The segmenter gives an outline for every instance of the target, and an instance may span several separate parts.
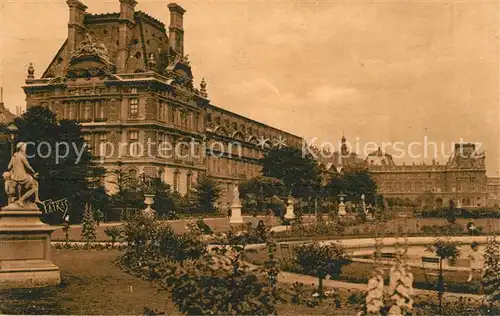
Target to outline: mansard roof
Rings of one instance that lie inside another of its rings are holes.
[[[142,11],[134,11],[134,18],[135,24],[129,24],[131,37],[128,46],[130,51],[125,62],[125,67],[120,73],[127,73],[144,72],[149,69],[148,60],[153,53],[155,61],[155,65],[154,69],[159,73],[163,73],[173,57],[170,51],[170,47],[169,40],[165,24],[159,20]],[[83,34],[76,44],[76,46],[80,45],[88,33],[98,44],[104,46],[109,53],[109,63],[116,65],[118,58],[118,48],[117,44],[118,38],[118,29],[121,22],[119,13],[92,14],[86,13],[83,22],[85,29]],[[65,40],[49,65],[42,75],[42,78],[50,78],[54,77],[65,76],[65,71],[70,61],[71,52],[69,52],[68,40]]]

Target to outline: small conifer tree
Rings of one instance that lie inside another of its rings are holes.
[[[495,236],[491,236],[493,237],[488,237],[487,244],[483,255],[484,259],[484,267],[481,282],[483,286],[483,290],[489,300],[490,299],[496,300],[500,299],[500,245]]]
[[[82,235],[81,233],[82,238],[85,243],[85,246],[90,246],[91,243],[96,241],[96,223],[93,215],[92,208],[88,203],[85,206],[85,210],[83,215],[82,224]]]

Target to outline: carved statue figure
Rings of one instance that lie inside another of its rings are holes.
[[[8,202],[10,204],[16,203],[23,207],[27,199],[33,196],[36,203],[41,203],[38,194],[38,183],[35,179],[38,175],[31,166],[28,161],[26,155],[26,143],[21,142],[16,145],[16,151],[12,157],[8,166],[8,171],[3,173],[3,177],[5,181],[5,190],[8,196]]]
[[[239,194],[238,185],[235,185],[233,188],[233,204],[235,204],[239,203]]]
[[[103,43],[99,43],[96,41],[87,33],[76,49],[72,52],[71,59],[78,58],[87,55],[95,55],[108,62],[110,61],[109,53],[106,47]]]

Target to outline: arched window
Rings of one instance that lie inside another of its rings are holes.
[[[173,187],[174,191],[178,192],[179,191],[179,187],[180,173],[178,169],[176,169],[173,174]]]
[[[164,182],[165,171],[164,170],[160,168],[158,171],[158,175],[157,175],[159,179],[163,182]]]
[[[190,191],[192,187],[192,174],[190,171],[187,175],[186,180],[187,180],[186,184],[187,190],[187,192],[191,192]]]

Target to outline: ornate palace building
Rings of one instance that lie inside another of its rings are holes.
[[[398,200],[404,204],[420,204],[425,200],[428,204],[431,200],[434,207],[447,207],[451,199],[458,207],[477,207],[494,206],[500,204],[500,178],[486,178],[485,155],[477,152],[474,144],[456,144],[455,149],[446,164],[440,164],[434,160],[431,164],[396,164],[391,155],[383,152],[380,148],[363,159],[355,153],[349,152],[345,137],[343,137],[340,152],[335,152],[330,155],[322,155],[330,158],[318,161],[326,182],[331,177],[350,169],[364,169],[368,170],[377,184],[379,192],[387,199]]]
[[[275,144],[301,146],[301,138],[226,110],[211,103],[207,93],[207,83],[202,79],[198,89],[194,85],[194,79],[188,57],[184,52],[183,8],[176,4],[169,4],[170,22],[168,28],[160,21],[143,12],[135,10],[136,0],[119,0],[119,13],[91,14],[86,12],[87,7],[79,0],[68,0],[69,14],[68,37],[40,78],[36,80],[34,66],[29,67],[25,87],[27,108],[40,105],[51,109],[59,119],[72,119],[81,122],[87,142],[108,170],[120,168],[134,177],[144,174],[153,177],[159,177],[171,185],[173,189],[183,194],[189,191],[199,174],[206,174],[218,180],[226,191],[239,181],[256,176],[260,171],[259,161],[265,149]]]
[[[456,144],[453,153],[446,164],[442,165],[434,161],[429,165],[424,164],[416,165],[396,165],[389,154],[384,154],[380,149],[368,156],[366,160],[368,168],[377,184],[381,193],[386,197],[400,198],[409,201],[415,201],[426,198],[426,195],[432,197],[436,207],[446,207],[451,199],[459,207],[486,207],[488,198],[487,183],[484,154],[477,153],[474,144]]]
[[[446,164],[440,164],[434,160],[431,164],[396,164],[391,155],[383,152],[380,148],[366,157],[364,164],[377,184],[379,191],[386,199],[397,199],[408,204],[415,203],[420,203],[431,200],[435,207],[447,207],[451,199],[457,207],[482,207],[492,204],[488,192],[488,180],[486,175],[485,160],[484,154],[477,152],[474,144],[463,143],[455,144],[455,148]]]

